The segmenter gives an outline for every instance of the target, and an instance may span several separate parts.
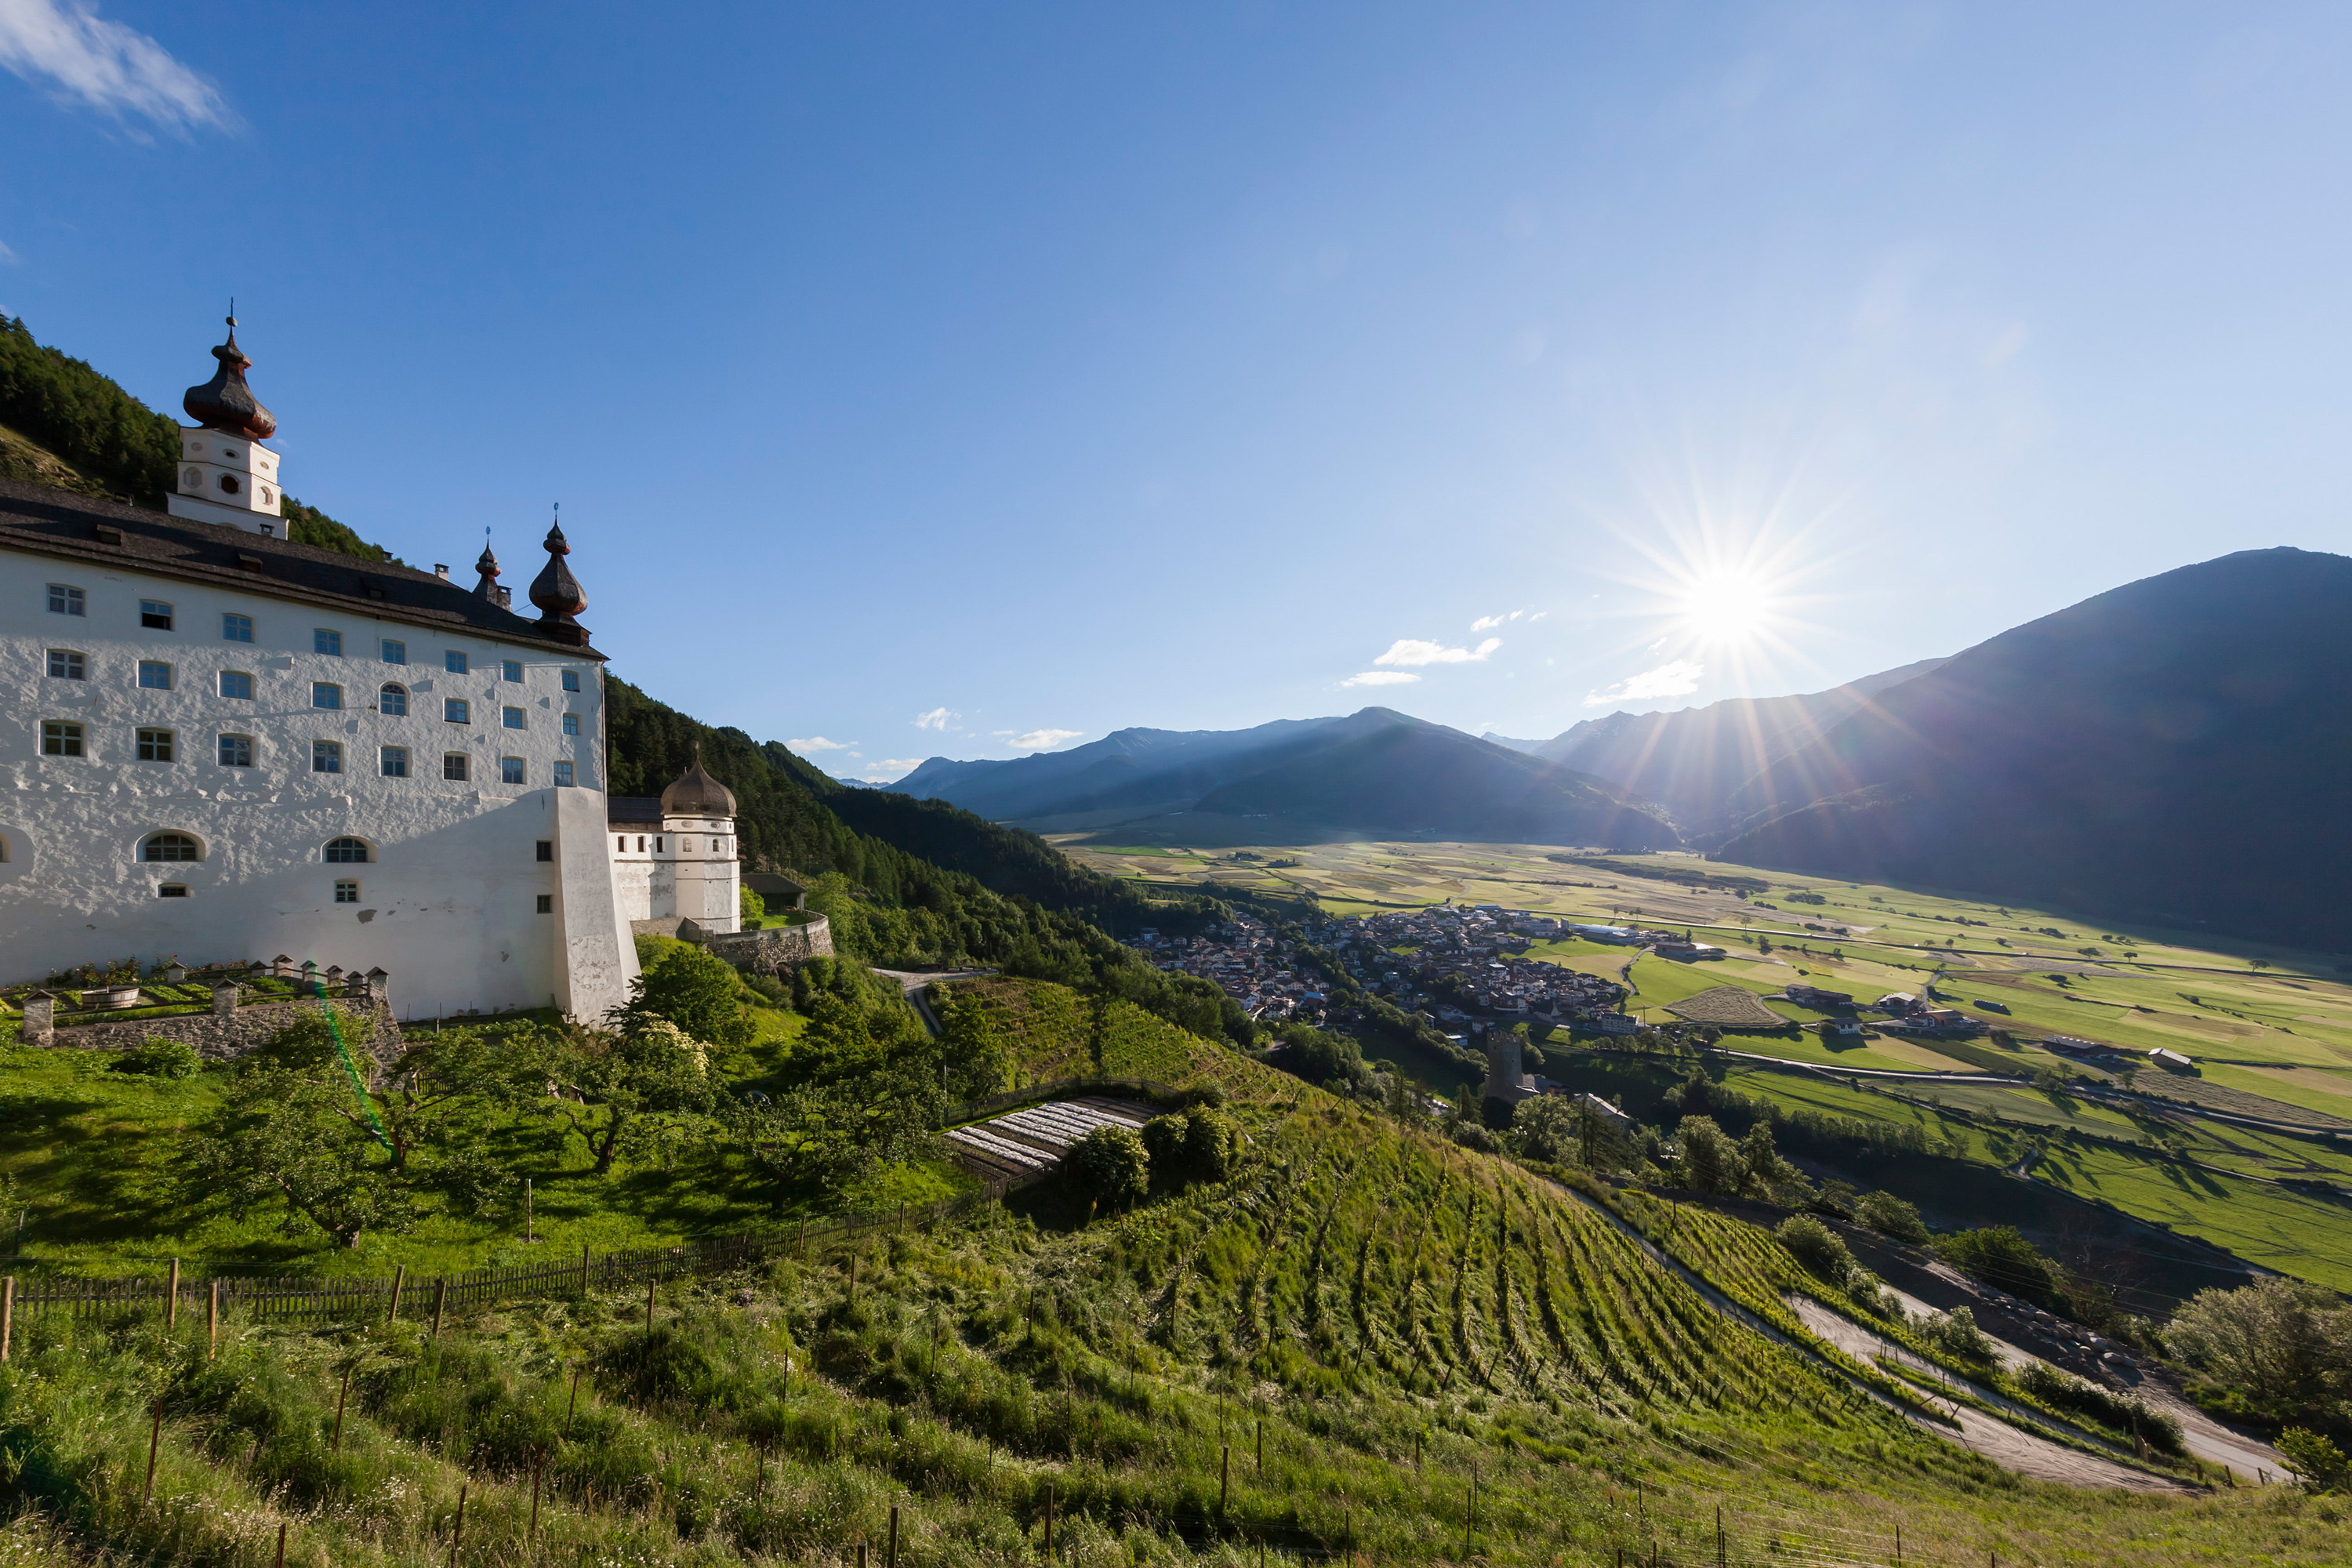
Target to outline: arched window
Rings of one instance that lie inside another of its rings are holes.
[[[322,856],[324,862],[333,864],[359,864],[370,862],[373,858],[369,845],[357,837],[342,837],[328,842],[324,847]]]
[[[405,716],[407,712],[408,693],[406,689],[398,683],[385,683],[380,689],[379,712],[386,716]]]
[[[152,834],[142,842],[141,858],[150,863],[195,862],[202,858],[200,847],[194,838],[184,834],[166,831]]]

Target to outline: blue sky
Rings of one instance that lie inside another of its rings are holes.
[[[1224,728],[1383,703],[1460,728],[1543,737],[1604,711],[1811,689],[1960,647],[2119,583],[2251,545],[2345,550],[2352,457],[2346,352],[2350,14],[2338,7],[1950,5],[697,7],[183,6],[0,1],[0,308],[175,413],[234,293],[292,491],[415,563],[470,563],[485,528],[520,584],[556,500],[614,670],[700,718],[793,742],[844,775],[892,776],[927,754],[1007,756],[1125,727]]]

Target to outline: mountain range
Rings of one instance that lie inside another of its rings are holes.
[[[956,762],[935,756],[889,789],[949,801],[981,816],[1036,826],[1053,818],[1068,826],[1188,812],[1233,820],[1266,818],[1273,831],[1345,829],[1382,836],[1589,845],[1643,849],[1679,847],[1684,841],[1664,813],[1601,778],[1384,708],[1371,707],[1343,717],[1278,721],[1239,731],[1124,731],[1068,751],[1005,761]]]

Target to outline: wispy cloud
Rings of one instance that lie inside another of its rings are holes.
[[[1528,616],[1528,612],[1524,609],[1517,609],[1507,613],[1480,617],[1473,622],[1470,629],[1474,632],[1492,630]],[[1539,612],[1530,618],[1540,619],[1543,613]]]
[[[837,742],[820,736],[789,739],[786,744],[795,752],[802,752],[847,750],[862,743],[857,742]],[[5,4],[6,0],[0,0],[0,4]]]
[[[1045,750],[1056,746],[1083,733],[1076,731],[1049,728],[1044,728],[1018,734],[1006,731],[995,731],[997,735],[1007,738],[1013,748],[1025,750]]]
[[[1489,637],[1474,648],[1448,647],[1437,642],[1415,639],[1399,639],[1372,661],[1377,666],[1417,667],[1429,665],[1482,661],[1502,645],[1500,639]]]
[[[1645,700],[1684,695],[1696,689],[1704,672],[1704,665],[1688,660],[1677,659],[1636,675],[1611,689],[1593,692],[1583,700],[1587,707],[1618,702]]]
[[[14,263],[16,259],[16,254],[5,244],[0,241],[0,264],[7,264]]]
[[[869,771],[881,770],[896,774],[908,772],[920,765],[924,758],[904,758],[900,759],[881,759],[869,764]]]
[[[1358,673],[1339,682],[1343,688],[1365,686],[1385,686],[1417,682],[1422,679],[1419,675],[1400,671],[1373,670]]]
[[[236,119],[217,90],[150,37],[125,25],[100,18],[93,4],[59,5],[58,0],[0,0],[0,66],[26,81],[47,81],[63,97],[113,114],[139,116],[176,135],[205,127],[232,129]]]
[[[947,729],[950,721],[961,715],[940,707],[917,716],[912,721],[916,728],[943,731]]]

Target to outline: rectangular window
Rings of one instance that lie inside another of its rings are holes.
[[[574,764],[569,761],[559,761],[553,763],[552,772],[554,784],[559,787],[571,787],[574,785]]]
[[[409,756],[405,748],[388,746],[380,749],[380,770],[382,776],[389,778],[404,778],[409,776]]]
[[[313,682],[311,689],[311,704],[314,709],[338,710],[342,708],[342,693],[340,686],[324,682]]]
[[[567,736],[578,736],[581,732],[580,715],[572,712],[566,712],[562,717],[562,732]]]
[[[501,709],[501,721],[504,728],[520,731],[526,728],[525,711],[522,708],[510,706]]]
[[[541,914],[551,914],[553,910],[553,896],[550,894],[536,895],[536,912]]]
[[[551,863],[554,858],[552,841],[536,841],[535,860],[540,863]]]
[[[451,650],[445,652],[445,668],[447,673],[465,674],[468,672],[468,656],[461,651]]]
[[[250,616],[236,614],[223,614],[223,638],[227,641],[249,644],[254,641],[254,626]]]
[[[167,763],[173,760],[173,731],[166,729],[140,728],[136,731],[137,760]]]
[[[340,630],[318,628],[314,630],[314,653],[341,657],[342,651],[342,639]]]
[[[526,783],[525,760],[518,757],[501,757],[500,762],[500,775],[502,784],[520,785]]]
[[[172,666],[167,662],[142,660],[138,668],[138,684],[142,689],[168,690],[173,689]]]
[[[47,671],[49,678],[79,680],[86,679],[86,663],[84,656],[77,651],[59,649],[49,649],[47,658]]]
[[[446,782],[466,782],[469,777],[469,760],[467,754],[461,752],[452,752],[444,754],[443,777]]]
[[[313,741],[311,764],[313,773],[339,774],[342,772],[342,752],[341,743],[330,741]]]
[[[78,587],[50,583],[47,589],[48,612],[78,616],[86,616],[86,597],[83,590]]]
[[[168,602],[142,599],[141,603],[141,626],[146,628],[170,630],[173,626],[173,606]]]
[[[223,734],[218,737],[218,761],[221,765],[248,768],[254,766],[254,744],[251,737],[231,734]]]
[[[381,644],[382,661],[387,664],[404,666],[407,662],[406,652],[404,642],[394,639],[383,639]]]
[[[42,751],[45,755],[79,757],[83,755],[83,726],[78,723],[60,721],[44,721],[42,728]]]
[[[502,678],[506,682],[520,683],[523,679],[523,665],[518,660],[504,660],[502,664]]]
[[[219,675],[219,695],[228,700],[251,700],[253,697],[253,678],[250,673],[223,670]]]
[[[189,896],[187,888],[184,884],[166,883],[158,887],[158,897],[168,899],[184,899]]]
[[[469,704],[465,699],[445,699],[445,721],[458,724],[470,723]]]
[[[567,692],[577,692],[581,690],[580,674],[577,670],[566,668],[562,673],[562,689]]]
[[[357,880],[339,879],[334,882],[334,902],[338,904],[356,904],[360,902],[360,885]]]

